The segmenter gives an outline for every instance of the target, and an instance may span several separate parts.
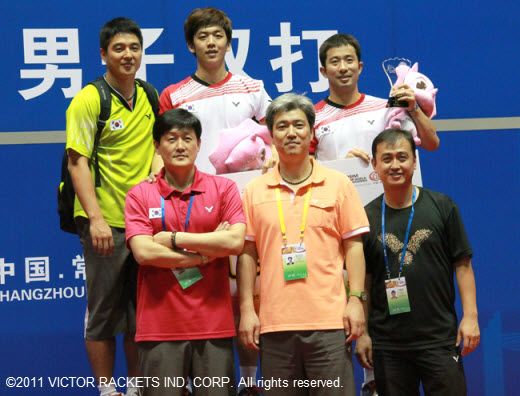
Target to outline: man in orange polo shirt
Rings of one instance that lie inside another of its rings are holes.
[[[315,118],[312,102],[306,97],[293,94],[285,94],[274,100],[267,110],[266,122],[279,155],[279,166],[247,184],[243,199],[247,225],[245,247],[238,264],[238,279],[241,313],[240,340],[251,349],[260,349],[263,387],[266,395],[333,395],[355,394],[349,343],[363,334],[364,316],[361,300],[365,295],[364,290],[365,267],[361,235],[369,231],[369,224],[357,192],[348,178],[339,172],[325,168],[308,155]],[[260,316],[255,315],[253,295],[257,260],[260,260]],[[348,302],[343,282],[342,271],[344,260],[347,266],[351,296]]]

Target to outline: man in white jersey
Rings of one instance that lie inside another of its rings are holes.
[[[354,36],[339,33],[329,37],[320,47],[319,54],[321,66],[320,71],[329,81],[329,96],[315,105],[316,114],[315,137],[311,145],[311,152],[320,160],[333,160],[348,157],[357,157],[363,159],[368,165],[372,141],[384,129],[389,117],[390,108],[387,108],[387,99],[378,98],[359,92],[358,81],[363,68],[360,45]],[[390,95],[408,103],[408,116],[402,124],[402,129],[412,132],[416,132],[421,141],[422,147],[427,150],[436,150],[440,144],[434,125],[417,104],[413,90],[405,83],[392,88]]]
[[[197,8],[192,11],[185,21],[184,28],[186,42],[189,50],[196,57],[197,67],[196,72],[177,83],[169,86],[160,94],[160,113],[175,108],[183,108],[195,114],[200,121],[204,132],[196,162],[197,169],[207,173],[216,174],[215,169],[208,157],[218,145],[220,132],[224,129],[236,127],[249,118],[262,123],[271,99],[265,90],[263,82],[249,77],[233,74],[226,69],[225,55],[231,49],[232,23],[228,16],[221,10],[213,8]],[[257,354],[246,350],[239,350],[241,377],[254,379],[251,383],[255,383]],[[243,388],[241,384],[239,388],[240,395],[258,395],[256,385]],[[268,167],[269,160],[263,165]],[[236,298],[233,303],[238,305]],[[234,311],[238,312],[237,306]]]
[[[197,68],[194,74],[175,84],[168,86],[162,93],[160,97],[160,113],[171,109],[181,107],[195,114],[201,122],[204,133],[199,154],[196,163],[198,169],[204,172],[215,174],[215,169],[207,157],[218,145],[220,130],[235,127],[248,118],[260,121],[264,119],[266,110],[270,102],[270,97],[266,92],[262,81],[243,76],[233,74],[226,69],[225,60],[225,55],[231,48],[232,28],[231,21],[223,11],[213,8],[199,8],[192,11],[186,20],[184,25],[185,37],[189,51],[195,55],[197,62]]]

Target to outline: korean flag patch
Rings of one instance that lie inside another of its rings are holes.
[[[192,113],[196,113],[196,109],[194,104],[192,103],[186,103],[188,104],[183,104],[181,107],[188,111]]]
[[[115,120],[111,120],[110,123],[110,129],[111,131],[120,130],[124,128],[123,120],[121,119],[117,119]]]
[[[149,208],[149,219],[153,219],[160,218],[162,217],[161,212],[161,208]]]

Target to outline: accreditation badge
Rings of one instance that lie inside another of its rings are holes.
[[[308,274],[307,269],[306,254],[305,245],[303,242],[297,244],[287,245],[282,248],[282,259],[284,275],[284,280],[289,281],[306,278]]]
[[[385,285],[388,304],[389,310],[390,315],[394,315],[411,311],[407,290],[405,277],[396,278],[385,280]]]
[[[173,273],[177,279],[180,285],[183,290],[191,286],[203,278],[203,277],[198,267],[191,267],[191,268],[172,270]]]

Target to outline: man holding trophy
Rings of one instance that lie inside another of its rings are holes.
[[[360,44],[354,36],[345,34],[334,34],[320,45],[319,55],[321,64],[320,72],[329,82],[329,96],[315,105],[316,114],[315,135],[311,145],[311,152],[320,160],[333,160],[348,157],[358,157],[368,164],[372,141],[378,133],[386,128],[392,112],[392,106],[400,106],[406,109],[407,113],[401,123],[401,128],[410,132],[420,138],[422,147],[427,150],[436,150],[440,144],[434,125],[417,103],[413,89],[408,84],[397,84],[391,87],[390,100],[375,97],[359,92],[358,81],[363,69]],[[396,66],[389,66],[384,73],[393,72]]]

